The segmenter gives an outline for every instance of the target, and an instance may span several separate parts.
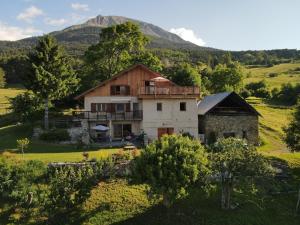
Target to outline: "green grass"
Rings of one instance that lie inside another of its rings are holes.
[[[294,109],[290,107],[286,107],[274,105],[264,103],[261,99],[252,97],[247,99],[250,104],[255,107],[262,116],[259,119],[259,129],[261,138],[264,143],[259,149],[263,151],[272,152],[283,152],[288,151],[287,147],[283,141],[283,127],[287,125],[291,119],[292,113]]]
[[[300,83],[300,71],[296,72],[295,69],[300,67],[300,63],[284,63],[286,64],[281,64],[270,67],[265,67],[249,68],[245,70],[249,73],[250,73],[250,76],[245,79],[245,83],[256,82],[265,79],[270,88],[279,87],[283,84],[286,83],[290,83],[294,84],[296,83]],[[275,77],[269,77],[270,72],[271,73],[275,73],[278,75]]]
[[[0,88],[0,115],[6,114],[8,112],[6,108],[7,108],[11,105],[9,105],[9,100],[7,99],[14,97],[19,94],[24,92],[25,89],[23,88],[19,85],[10,85],[9,87],[5,88]]]
[[[78,149],[75,145],[71,145],[53,144],[43,142],[36,140],[32,140],[27,150],[25,150],[24,159],[26,160],[40,160],[44,162],[71,162],[84,160],[82,155],[83,151],[88,151],[90,159],[94,158],[98,159],[107,157],[112,154],[117,152],[120,149],[101,149],[97,148],[85,149]],[[0,128],[0,154],[9,157],[19,160],[23,159],[22,155],[20,153],[17,148],[16,140],[21,138],[30,137],[32,132],[32,128],[31,125],[13,125]]]

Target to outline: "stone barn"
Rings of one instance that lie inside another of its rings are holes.
[[[222,138],[233,137],[242,138],[247,140],[249,144],[257,145],[259,142],[259,136],[258,123],[260,114],[251,105],[247,103],[244,99],[234,92],[226,92],[222,93],[218,93],[213,95],[207,96],[202,100],[198,102],[198,120],[199,136],[202,142],[208,144],[215,142],[218,138]]]

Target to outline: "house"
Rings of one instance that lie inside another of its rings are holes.
[[[242,98],[234,92],[225,92],[212,95],[206,97],[198,103],[198,111],[199,133],[200,139],[205,143],[212,143],[218,138],[236,137],[241,138],[247,139],[248,143],[252,144],[257,145],[259,141],[258,118],[260,115],[255,109]]]
[[[197,99],[200,93],[199,87],[182,87],[165,78],[160,74],[151,70],[143,65],[139,64],[131,67],[113,76],[112,78],[101,83],[97,86],[84,92],[75,98],[75,99],[84,101],[84,110],[80,111],[74,112],[74,116],[81,121],[82,126],[88,136],[84,138],[86,143],[90,138],[98,139],[110,137],[113,139],[120,139],[131,135],[135,136],[139,135],[143,132],[147,135],[148,139],[153,140],[158,138],[164,134],[181,133],[185,132],[197,137],[198,133]],[[106,132],[102,132],[92,129],[98,125],[109,128]]]

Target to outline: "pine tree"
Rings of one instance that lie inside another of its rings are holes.
[[[70,58],[66,55],[63,49],[58,44],[55,38],[49,35],[46,35],[40,39],[37,45],[33,51],[29,56],[30,68],[25,78],[25,85],[28,89],[33,91],[37,96],[44,100],[45,105],[45,109],[44,122],[45,129],[49,129],[49,120],[48,118],[49,104],[51,101],[61,99],[67,96],[77,90],[79,80],[73,71]]]

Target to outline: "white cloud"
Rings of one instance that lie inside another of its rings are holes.
[[[205,42],[199,37],[197,37],[193,30],[185,28],[172,28],[171,27],[170,32],[175,34],[182,38],[182,39],[193,43],[199,46],[201,46],[205,45]]]
[[[30,7],[26,9],[17,16],[18,21],[19,20],[23,20],[29,23],[31,23],[34,18],[36,17],[44,14],[44,12],[40,9],[34,6],[30,6]]]
[[[36,29],[32,27],[25,28],[25,29],[19,27],[11,26],[6,25],[8,24],[2,23],[0,20],[0,40],[8,40],[13,41],[29,37],[32,37],[30,36],[41,34],[41,31]]]
[[[59,19],[55,19],[47,18],[43,21],[47,24],[53,26],[60,26],[65,24],[69,22],[67,20],[63,18]]]
[[[86,4],[76,3],[72,3],[71,5],[72,9],[82,11],[89,11],[89,6]]]

